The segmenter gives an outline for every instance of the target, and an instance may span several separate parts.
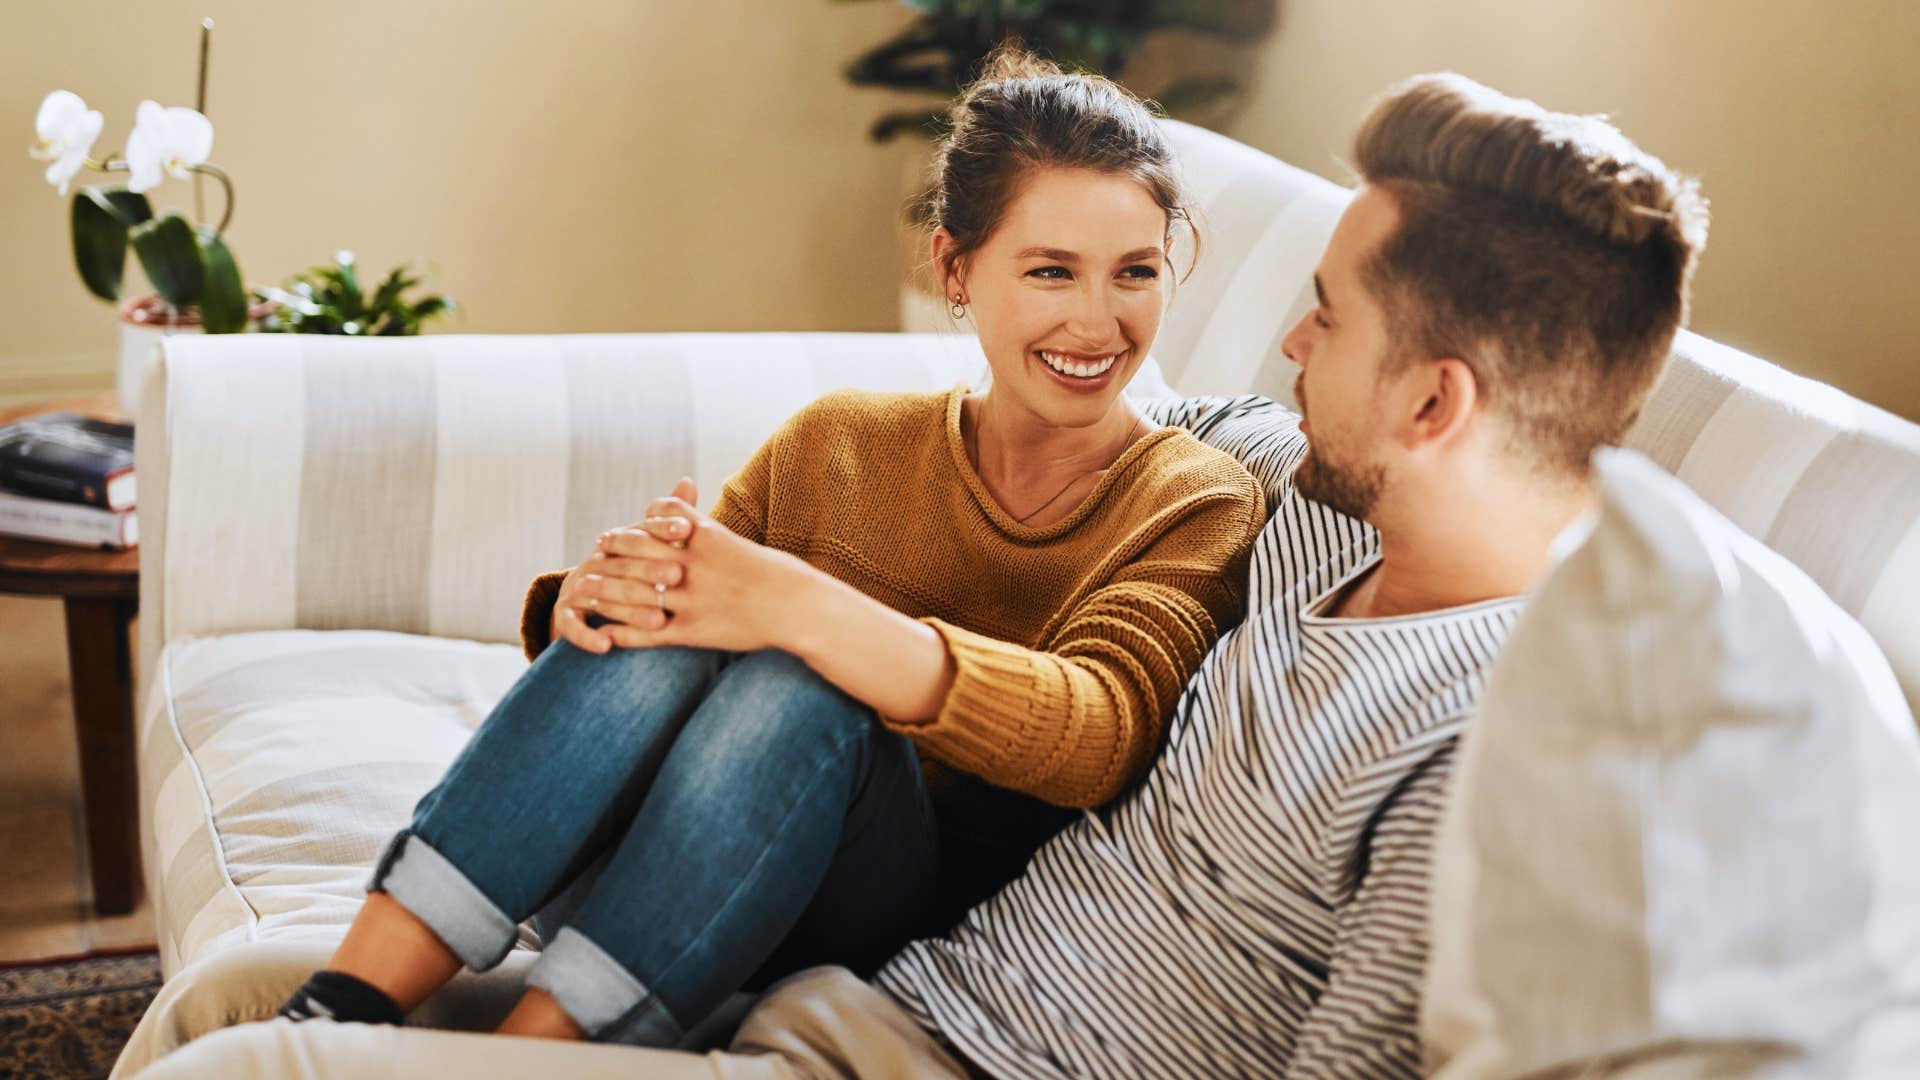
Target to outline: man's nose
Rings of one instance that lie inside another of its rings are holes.
[[[1298,320],[1282,339],[1282,354],[1302,367],[1306,365],[1309,324],[1313,314],[1309,312]]]

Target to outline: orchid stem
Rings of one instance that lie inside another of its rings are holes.
[[[215,231],[215,236],[223,236],[233,214],[235,201],[235,191],[229,176],[223,170],[209,164],[189,166],[191,172],[213,176],[222,184],[225,194],[225,209],[221,220]],[[110,158],[104,162],[86,161],[86,167],[103,172],[132,172],[127,160]]]
[[[190,167],[197,174],[213,175],[221,184],[225,194],[225,205],[222,218],[215,230],[215,236],[223,235],[233,215],[235,203],[235,191],[228,175],[217,167],[207,164],[202,164]]]

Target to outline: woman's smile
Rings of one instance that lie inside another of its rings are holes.
[[[1079,391],[1102,390],[1122,368],[1122,362],[1130,356],[1131,350],[1102,354],[1086,354],[1061,350],[1035,349],[1031,354],[1056,382]]]

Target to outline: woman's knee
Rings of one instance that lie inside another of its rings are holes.
[[[670,646],[644,649],[616,648],[605,654],[593,654],[562,640],[551,644],[522,677],[522,683],[537,689],[536,697],[545,706],[567,701],[613,705],[699,694],[710,686],[727,661],[729,654],[716,650]]]
[[[843,750],[863,746],[877,720],[869,707],[851,697],[788,652],[770,649],[742,655],[733,660],[718,678],[703,715],[711,712],[742,734],[755,733],[764,741],[797,742],[807,745],[830,744]]]

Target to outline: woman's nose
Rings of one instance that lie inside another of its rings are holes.
[[[1066,324],[1067,331],[1083,346],[1090,349],[1098,348],[1111,343],[1119,323],[1113,309],[1101,288],[1084,290]]]

